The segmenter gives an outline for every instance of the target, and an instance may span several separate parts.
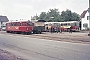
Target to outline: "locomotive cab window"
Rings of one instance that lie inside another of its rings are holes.
[[[19,22],[17,22],[17,26],[21,26],[21,23]]]
[[[15,25],[13,26],[17,26],[17,23],[15,21],[12,26]]]
[[[9,23],[9,26],[13,26],[13,23]]]
[[[27,26],[27,23],[26,22],[22,22],[22,26]]]
[[[32,26],[33,24],[31,22],[27,22],[27,26]]]

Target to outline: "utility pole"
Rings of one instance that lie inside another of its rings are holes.
[[[90,36],[90,0],[89,1],[89,6],[88,10],[89,14],[89,32],[88,36]]]

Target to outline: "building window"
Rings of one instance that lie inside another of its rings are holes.
[[[88,28],[88,24],[86,22],[85,24],[84,22],[83,27]]]

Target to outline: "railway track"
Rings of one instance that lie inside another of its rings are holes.
[[[62,35],[58,36],[51,36],[39,35],[34,35],[33,37],[44,39],[46,39],[58,41],[70,42],[77,43],[90,43],[90,39],[86,37],[85,39],[85,37],[83,38],[79,36],[80,37],[76,36],[78,37],[74,36],[70,36],[72,37],[65,35],[67,36],[60,36]]]
[[[59,41],[67,42],[80,43],[90,44],[90,37],[86,36],[86,34],[81,35],[78,33],[71,33],[73,34],[66,33],[60,34],[62,33],[58,34],[60,33],[49,33],[37,34],[27,35],[17,34],[13,34],[4,32],[0,32],[1,34],[5,34],[9,35],[18,36],[28,37],[37,38],[50,40]]]

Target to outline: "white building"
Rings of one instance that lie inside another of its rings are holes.
[[[0,16],[0,30],[4,27],[6,26],[6,22],[8,22],[9,21],[7,17],[8,16]]]
[[[81,30],[88,30],[89,28],[89,20],[87,20],[87,16],[90,14],[87,13],[85,17],[86,18],[82,18],[81,23]]]

